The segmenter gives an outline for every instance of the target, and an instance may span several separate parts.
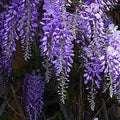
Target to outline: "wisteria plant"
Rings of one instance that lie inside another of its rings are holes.
[[[116,0],[54,0],[13,0],[6,9],[5,11],[0,13],[0,84],[4,84],[4,81],[11,82],[12,73],[14,70],[14,65],[13,61],[16,54],[17,43],[19,40],[21,44],[21,48],[23,55],[24,61],[29,61],[33,59],[34,55],[33,49],[39,38],[39,43],[35,46],[39,46],[40,54],[42,60],[41,64],[43,71],[39,70],[36,71],[31,68],[33,70],[32,74],[26,73],[26,77],[24,78],[23,93],[24,98],[25,96],[26,107],[30,120],[37,120],[37,118],[41,112],[43,104],[42,97],[44,92],[45,84],[46,83],[49,85],[53,78],[57,80],[57,91],[60,97],[60,101],[64,105],[67,97],[67,89],[69,85],[71,79],[71,75],[72,69],[75,63],[74,59],[76,55],[75,47],[76,45],[80,48],[77,52],[79,53],[78,58],[84,62],[79,61],[78,70],[82,64],[83,68],[81,71],[83,77],[83,81],[85,88],[88,91],[87,98],[90,103],[91,109],[93,112],[95,108],[95,99],[100,89],[105,93],[109,88],[109,92],[111,99],[115,95],[119,96],[120,92],[120,32],[117,26],[112,23],[112,21],[108,15],[109,11],[114,8],[118,1]],[[41,76],[41,73],[44,74],[44,77]],[[104,83],[104,87],[102,86]]]

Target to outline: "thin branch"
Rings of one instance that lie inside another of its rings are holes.
[[[8,105],[13,112],[17,115],[21,117],[23,116],[19,113],[7,102]],[[26,117],[26,119],[30,119],[28,118]]]
[[[0,111],[0,117],[1,117],[3,113],[7,106],[7,103],[13,98],[12,94],[8,99],[7,96],[8,95],[6,95],[2,105],[1,104]],[[6,89],[8,88],[6,87],[5,87],[3,91],[4,91],[4,95],[7,91]],[[20,89],[18,89],[14,92],[16,92]],[[1,96],[2,96],[2,95],[1,94]]]
[[[7,101],[7,103],[10,108],[16,115],[21,116],[20,112],[19,114]]]
[[[51,117],[47,119],[44,120],[53,120],[54,116]]]
[[[93,118],[91,119],[94,120],[95,118],[100,112],[104,106],[110,99],[110,97],[108,97],[108,98],[100,108]]]

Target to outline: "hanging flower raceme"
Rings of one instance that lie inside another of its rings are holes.
[[[119,87],[120,81],[120,46],[119,48],[120,40],[120,31],[117,30],[118,27],[113,25],[114,24],[110,24],[108,28],[107,34],[108,36],[108,40],[107,55],[107,60],[108,68],[108,72],[111,78],[111,88],[113,87],[114,94],[118,94],[120,91],[120,85]],[[111,96],[112,98],[112,95]]]
[[[17,29],[17,22],[15,22],[19,20],[18,13],[18,5],[13,3],[12,4],[8,9],[5,14],[5,15],[2,25],[3,23],[2,31],[1,29],[2,40],[1,44],[2,48],[1,49],[2,56],[3,62],[2,60],[3,65],[4,69],[3,67],[5,73],[7,74],[5,75],[9,77],[11,73],[12,67],[12,57],[15,51],[16,51],[16,47],[15,40],[19,39],[19,37],[18,37],[16,29]]]
[[[99,4],[97,3],[92,3],[88,6],[80,5],[80,9],[77,14],[78,33],[77,32],[78,40],[76,41],[82,45],[81,48],[83,49],[84,53],[81,57],[84,59],[84,63],[85,71],[84,69],[85,75],[84,73],[86,87],[90,93],[89,97],[88,95],[88,100],[90,101],[91,109],[94,110],[95,106],[95,104],[94,99],[97,92],[97,90],[101,88],[102,78],[102,74],[105,68],[105,64],[104,64],[106,52],[105,45],[104,45],[106,36],[105,38],[104,26],[103,17],[104,15],[102,10]],[[102,59],[101,57],[102,55]]]
[[[6,74],[5,76],[10,76],[12,69],[12,57],[16,50],[16,40],[20,40],[22,44],[22,47],[24,52],[24,56],[25,60],[26,60],[30,59],[31,53],[31,46],[34,41],[36,32],[36,28],[38,27],[38,9],[37,5],[39,4],[39,1],[35,0],[24,0],[18,1],[20,0],[15,1],[13,0],[12,4],[10,6],[6,12],[5,15],[5,17],[2,23],[3,24],[3,28],[1,28],[1,35],[2,39],[1,44],[2,48],[1,48],[3,63],[4,70]]]
[[[65,4],[66,4],[64,0],[50,1],[45,1],[47,0],[43,1],[45,2],[43,8],[47,11],[44,13],[44,17],[43,19],[45,22],[43,27],[44,35],[43,39],[39,40],[41,41],[41,48],[42,54],[44,57],[48,57],[51,63],[53,63],[55,67],[57,80],[60,82],[59,91],[60,96],[61,94],[61,100],[64,104],[65,94],[66,82],[70,80],[68,80],[69,76],[68,74],[70,71],[70,67],[73,65],[71,65],[73,62],[72,58],[73,54],[73,49],[72,51],[73,46],[72,41],[73,41],[72,30],[72,25],[71,27],[72,19],[72,15],[66,11]]]
[[[102,76],[103,72],[105,69],[105,56],[104,52],[106,52],[104,47],[101,45],[100,47],[100,44],[96,44],[98,45],[94,44],[94,45],[92,44],[87,47],[84,47],[84,52],[85,52],[84,54],[86,55],[83,56],[84,60],[84,64],[85,68],[84,73],[85,71],[84,78],[85,76],[85,80],[84,82],[86,86],[87,84],[86,88],[89,92],[90,90],[90,95],[88,95],[88,99],[90,103],[92,111],[93,109],[94,111],[95,104],[94,99],[97,92],[97,90],[101,88],[101,83],[103,82],[102,78],[103,80]],[[101,50],[103,51],[101,54]],[[98,46],[99,45],[99,48],[97,48]]]
[[[42,19],[43,21],[41,23],[43,26],[44,35],[43,36],[41,40],[40,38],[41,46],[40,44],[41,54],[44,58],[43,64],[46,70],[45,75],[45,79],[48,83],[51,77],[51,68],[52,64],[51,62],[53,59],[52,52],[54,44],[53,45],[51,40],[54,29],[53,24],[52,17],[50,16],[54,15],[55,10],[54,9],[54,2],[49,0],[45,0],[44,2],[43,9],[46,10]],[[55,20],[54,21],[55,23]]]
[[[112,45],[114,40],[115,42],[116,40],[118,44],[119,37],[118,36],[115,41],[115,35],[116,36],[117,34],[119,36],[117,31],[110,34],[109,36],[106,32],[104,27],[105,27],[104,23],[106,22],[106,19],[104,19],[104,16],[108,19],[106,15],[105,13],[104,15],[104,10],[103,8],[105,4],[104,5],[104,1],[89,1],[89,2],[88,6],[81,6],[82,11],[78,12],[79,16],[78,19],[82,22],[78,22],[79,28],[79,35],[82,35],[78,38],[82,39],[79,41],[82,41],[82,46],[84,53],[82,56],[84,60],[85,72],[84,76],[86,80],[85,81],[85,85],[86,83],[88,87],[87,88],[90,92],[89,100],[91,105],[91,109],[94,110],[95,104],[94,100],[96,92],[98,91],[96,90],[101,88],[101,83],[105,82],[104,81],[103,78],[103,73],[105,78],[109,79],[110,88],[109,86],[110,92],[110,96],[114,95],[113,94],[113,81],[116,81],[116,78],[118,81],[119,66],[118,57],[117,59],[116,54],[118,54],[118,50],[116,51],[115,52],[116,48],[114,48],[113,52],[111,52],[111,48],[116,47],[114,46],[116,45],[109,46],[111,39],[113,40],[112,43]],[[117,65],[116,67],[114,62],[110,63],[110,62],[112,61],[109,59],[113,58],[114,56],[115,60],[112,60],[113,61],[117,61]],[[112,71],[113,75],[108,71]],[[111,1],[110,6],[112,3]],[[107,5],[109,4],[107,3],[106,3]],[[113,68],[112,69],[112,70],[109,69]],[[118,87],[119,86],[115,87],[118,88]],[[81,18],[82,20],[79,19]],[[116,72],[114,71],[117,70]]]
[[[24,80],[23,90],[23,94],[25,99],[26,105],[26,107],[30,120],[38,120],[36,119],[40,117],[40,115],[41,111],[42,113],[43,103],[43,95],[45,87],[45,81],[43,81],[43,78],[40,73],[40,70],[36,70],[38,71],[33,71],[32,74],[27,74]]]
[[[117,2],[119,1],[117,0],[85,0],[86,4],[90,5],[92,3],[98,3],[101,7],[105,7],[109,9],[109,8],[114,6],[116,3]]]
[[[30,59],[31,55],[31,49],[32,43],[33,43],[35,38],[34,38],[36,33],[36,29],[38,26],[38,6],[36,6],[40,3],[39,2],[38,0],[22,0],[20,5],[19,6],[19,13],[20,19],[17,23],[17,31],[19,32],[19,36],[21,40],[22,46],[24,53],[24,59],[26,60]]]

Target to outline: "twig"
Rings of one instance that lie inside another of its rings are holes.
[[[13,112],[15,112],[15,114],[18,114],[16,115],[21,116],[21,114],[19,113],[7,102],[8,105]]]
[[[101,100],[102,105],[103,104],[104,104],[103,110],[102,108],[103,115],[105,120],[109,120],[107,111],[106,104],[103,103],[105,103],[105,101],[103,97]]]
[[[13,112],[17,115],[21,117],[23,116],[19,113],[7,102],[8,105]],[[28,118],[26,117],[26,119],[30,119]]]
[[[7,99],[7,95],[6,95],[4,100],[0,108],[0,118],[6,108],[8,103],[13,97],[12,95],[8,98]],[[7,87],[5,87],[4,91],[3,89],[5,95],[6,91],[7,92],[6,88],[7,90]],[[18,89],[14,92],[16,93],[19,89]]]
[[[96,119],[95,118],[99,113],[107,102],[109,101],[110,97],[109,97],[100,108],[98,111],[92,119],[92,120]]]
[[[44,120],[53,120],[54,116],[51,117],[47,119]]]

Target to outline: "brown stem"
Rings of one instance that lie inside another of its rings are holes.
[[[16,96],[15,91],[12,84],[10,84],[13,95],[15,102],[17,106],[18,110],[21,115],[22,120],[26,120],[26,118],[24,114],[24,111],[19,101]]]
[[[108,97],[108,98],[100,108],[93,118],[91,119],[94,120],[95,118],[100,112],[104,106],[110,99],[110,97]]]

